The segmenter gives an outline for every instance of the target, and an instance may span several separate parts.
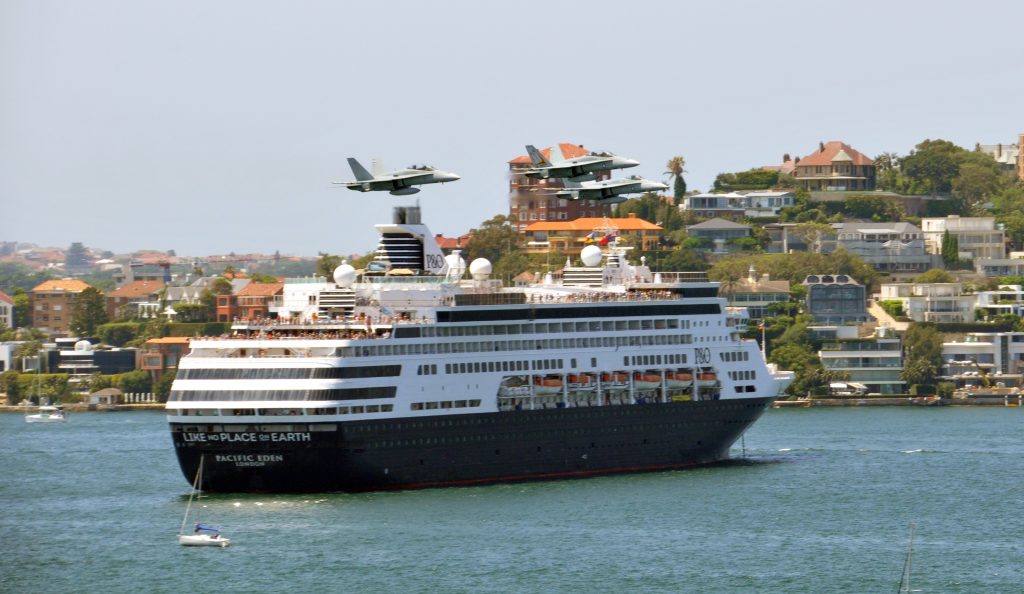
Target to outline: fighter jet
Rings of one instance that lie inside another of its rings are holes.
[[[594,180],[596,172],[633,167],[639,165],[638,161],[617,156],[608,152],[592,152],[584,156],[558,161],[553,163],[542,155],[534,146],[527,144],[526,148],[531,160],[532,168],[522,172],[528,177],[537,179],[564,178],[577,182]]]
[[[393,195],[409,195],[417,193],[420,189],[413,186],[436,183],[445,183],[459,180],[460,176],[453,173],[442,171],[428,165],[413,165],[406,168],[393,171],[384,171],[382,165],[375,159],[373,163],[373,173],[368,172],[355,158],[347,158],[348,162],[357,181],[348,182],[332,182],[337,185],[342,185],[351,190],[363,192],[372,191],[388,191]]]
[[[632,177],[599,181],[576,183],[570,181],[566,182],[566,189],[555,192],[558,197],[574,200],[598,200],[605,204],[617,204],[625,201],[627,199],[622,195],[649,192],[666,191],[669,187],[665,184],[648,180],[640,176],[630,176]]]

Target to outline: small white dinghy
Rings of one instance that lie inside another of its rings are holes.
[[[203,546],[226,547],[230,545],[231,540],[220,535],[220,527],[201,523],[197,520],[192,534],[185,534],[185,527],[188,523],[193,498],[198,500],[200,496],[204,456],[201,456],[198,470],[193,484],[185,514],[178,536],[179,544],[183,546]]]

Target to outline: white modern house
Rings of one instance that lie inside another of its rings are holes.
[[[724,193],[704,193],[688,196],[679,207],[682,211],[692,211],[698,216],[705,218],[721,217],[726,218],[735,218],[739,217],[750,218],[777,216],[780,209],[795,205],[795,193],[788,191],[756,190],[758,191],[743,191]]]
[[[925,241],[927,251],[932,254],[941,254],[942,241],[946,233],[957,241],[960,259],[973,261],[982,258],[1001,259],[1006,257],[1005,242],[1005,232],[1000,225],[996,224],[994,217],[962,217],[954,215],[942,218],[921,218],[921,228]]]
[[[962,283],[890,283],[880,285],[879,301],[902,301],[903,310],[909,318],[916,322],[957,323],[974,321],[974,314],[976,295],[964,295]]]

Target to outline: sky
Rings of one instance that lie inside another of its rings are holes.
[[[0,239],[64,247],[74,241],[117,252],[173,249],[180,255],[260,252],[299,255],[368,253],[376,246],[375,223],[390,222],[392,207],[420,202],[425,223],[436,233],[459,235],[508,209],[508,162],[531,144],[541,147],[567,141],[641,160],[641,166],[625,171],[661,180],[670,157],[684,155],[690,189],[707,189],[718,173],[780,163],[783,154],[809,155],[821,141],[843,140],[865,154],[906,153],[924,138],[943,138],[964,146],[1014,142],[1024,129],[1024,1],[957,2],[755,2],[553,1],[483,2],[320,2],[89,0],[0,0]],[[345,158],[380,159],[391,168],[425,162],[463,176],[456,183],[426,186],[414,197],[351,192],[330,182],[352,180]]]

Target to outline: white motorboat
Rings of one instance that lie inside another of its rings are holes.
[[[193,484],[185,514],[179,532],[178,541],[181,546],[205,546],[226,547],[230,545],[230,539],[221,536],[219,527],[201,523],[197,520],[192,534],[185,534],[185,527],[188,523],[193,499],[199,500],[200,496],[204,457],[201,457],[198,469]]]
[[[27,414],[25,417],[26,422],[33,423],[42,423],[65,422],[67,420],[65,412],[59,406],[40,406],[37,413],[33,414]]]

